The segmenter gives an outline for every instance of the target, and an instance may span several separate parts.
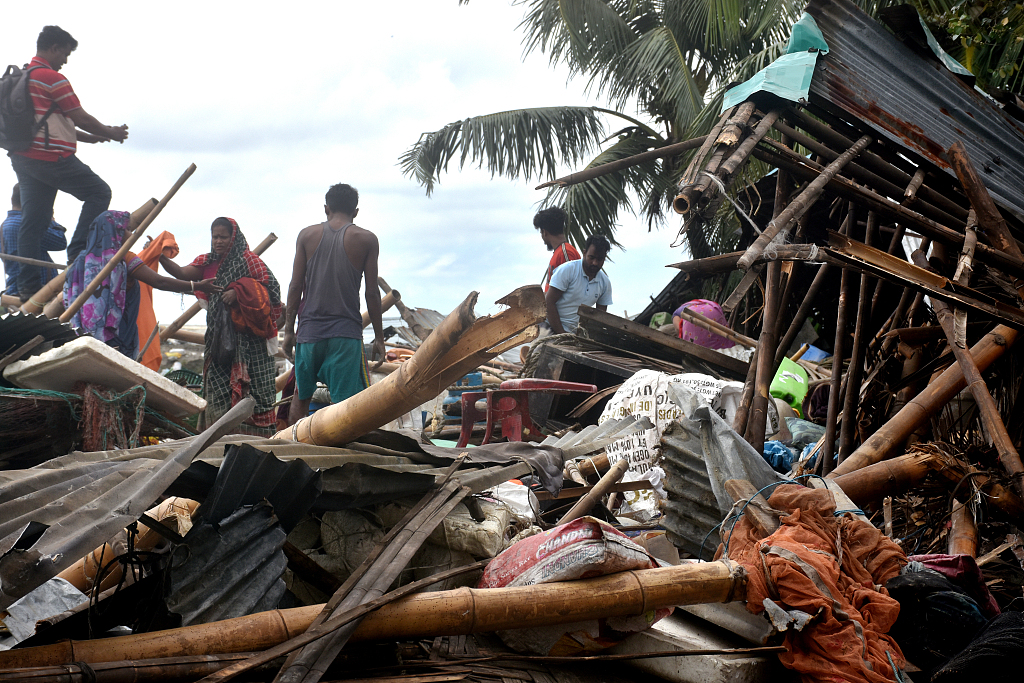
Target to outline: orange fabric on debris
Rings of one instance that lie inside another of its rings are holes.
[[[896,642],[887,634],[899,614],[900,604],[889,596],[884,586],[907,562],[904,552],[880,531],[848,514],[835,518],[835,503],[830,491],[794,485],[780,485],[771,496],[768,503],[774,508],[791,514],[782,518],[780,527],[773,535],[762,539],[744,517],[737,524],[729,539],[728,557],[743,564],[748,573],[747,608],[754,613],[765,611],[764,599],[771,599],[786,610],[800,610],[816,617],[801,632],[785,631],[788,651],[779,655],[782,664],[801,673],[803,681],[864,681],[878,683],[895,681],[886,652],[900,668],[906,663]],[[837,538],[842,541],[837,553]]]
[[[170,258],[175,258],[180,252],[173,233],[164,231],[151,241],[138,255],[145,265],[158,272],[160,255],[165,254]],[[152,287],[140,281],[140,300],[137,321],[140,348],[145,345],[157,324],[152,302]],[[159,341],[155,339],[143,355],[137,361],[155,371],[159,371],[162,359]]]
[[[256,336],[269,339],[276,336],[278,332],[276,320],[280,308],[272,306],[268,290],[264,285],[249,277],[243,277],[229,284],[228,288],[234,290],[237,295],[237,304],[230,307],[232,321],[236,329],[240,331],[250,330]]]

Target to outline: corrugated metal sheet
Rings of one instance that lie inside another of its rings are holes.
[[[240,508],[215,524],[205,523],[194,526],[172,553],[171,559],[169,596],[166,601],[168,609],[182,617],[182,625],[205,623],[276,609],[286,589],[282,576],[288,562],[282,550],[286,536],[270,505],[263,503],[255,506]]]
[[[228,447],[213,485],[200,508],[200,514],[204,520],[216,521],[227,516],[242,506],[254,505],[265,499],[271,504],[277,517],[286,531],[290,531],[314,505],[322,488],[320,475],[300,459],[285,462],[275,457],[273,453],[258,450],[248,443]]]
[[[672,422],[663,433],[661,438],[662,460],[658,464],[665,470],[664,486],[668,495],[662,520],[671,541],[679,548],[697,557],[703,542],[703,559],[709,559],[721,541],[717,532],[710,533],[721,520],[721,515],[702,454],[690,451],[682,445],[688,440],[681,425],[677,422]]]
[[[819,58],[811,85],[811,104],[832,105],[863,121],[885,137],[915,152],[953,176],[944,152],[956,141],[961,141],[996,202],[1024,218],[1024,125],[1000,109],[998,105],[935,62],[927,61],[847,0],[812,0],[805,10],[816,20],[831,51]]]

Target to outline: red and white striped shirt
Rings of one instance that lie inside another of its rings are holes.
[[[76,153],[77,140],[74,124],[65,114],[81,108],[80,102],[67,79],[57,71],[53,70],[45,59],[35,56],[28,67],[42,66],[32,71],[29,83],[29,91],[33,101],[37,125],[53,104],[57,107],[46,119],[46,123],[41,126],[28,150],[15,152],[26,157],[46,161],[56,161]]]

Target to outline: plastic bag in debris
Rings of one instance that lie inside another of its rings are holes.
[[[477,587],[484,588],[521,586],[586,578],[635,569],[655,568],[660,565],[645,550],[616,529],[592,517],[583,517],[569,523],[519,541],[488,564]],[[672,612],[671,608],[653,611],[636,617],[611,618],[537,628],[502,631],[497,633],[507,645],[515,650],[553,656],[563,656],[610,647],[628,635],[643,630]]]
[[[730,423],[737,408],[742,390],[742,383],[721,381],[710,376],[694,373],[671,375],[651,370],[641,370],[625,381],[607,403],[597,423],[628,416],[647,417],[653,425],[651,429],[625,437],[610,445],[606,450],[610,464],[626,457],[631,464],[622,481],[631,482],[645,478],[644,474],[654,466],[660,453],[660,439],[665,428],[674,420],[686,413],[673,398],[669,388],[683,386]],[[643,521],[654,517],[658,512],[657,497],[647,490],[624,493],[625,503],[619,514]],[[765,435],[775,434],[779,427],[779,418],[773,402],[769,404],[769,417]],[[658,473],[658,479],[663,478],[663,473]]]
[[[88,601],[88,597],[65,579],[56,577],[44,583],[16,601],[8,607],[1,623],[10,631],[10,636],[0,637],[0,650],[6,650],[35,634],[37,622],[62,613]]]
[[[502,483],[490,490],[487,494],[509,506],[513,513],[522,519],[534,522],[536,521],[536,513],[540,508],[536,495],[525,485],[511,481]]]
[[[786,479],[771,468],[760,454],[735,432],[722,416],[711,408],[690,389],[681,384],[669,385],[669,392],[676,405],[682,406],[684,414],[675,419],[681,429],[674,436],[672,442],[674,447],[695,455],[704,461],[712,489],[722,516],[727,515],[733,507],[732,498],[725,489],[725,482],[731,479],[746,479],[758,489]]]

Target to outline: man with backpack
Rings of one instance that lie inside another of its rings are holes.
[[[83,202],[83,208],[67,250],[68,262],[72,262],[84,248],[89,226],[98,215],[107,210],[111,197],[110,187],[76,156],[77,142],[95,143],[113,140],[123,142],[128,136],[128,125],[114,127],[104,125],[84,110],[69,82],[59,72],[79,43],[67,32],[56,26],[45,26],[37,38],[37,55],[25,68],[28,76],[3,89],[4,99],[0,106],[3,146],[8,149],[12,164],[19,181],[23,216],[18,238],[18,255],[41,260],[44,255],[42,241],[51,219],[57,190],[69,193]],[[23,303],[44,285],[41,267],[22,265],[18,276],[18,291]],[[25,86],[31,99],[34,121],[28,137],[11,131],[22,130],[15,119],[19,110],[11,105],[11,100],[22,95]],[[5,81],[16,71],[9,68]]]

